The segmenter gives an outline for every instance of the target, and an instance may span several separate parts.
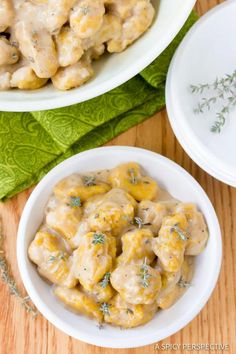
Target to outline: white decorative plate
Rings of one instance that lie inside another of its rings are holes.
[[[232,186],[236,187],[236,108],[231,110],[227,117],[225,125],[220,133],[212,133],[210,129],[216,118],[216,114],[221,106],[219,105],[203,114],[195,114],[193,110],[196,106],[200,96],[191,93],[190,84],[211,83],[217,78],[223,77],[227,74],[232,74],[236,68],[236,47],[234,38],[236,37],[236,0],[229,0],[210,11],[197,22],[188,33],[178,49],[172,61],[168,74],[166,90],[167,109],[171,125],[177,138],[184,149],[197,164],[210,174],[220,180]]]

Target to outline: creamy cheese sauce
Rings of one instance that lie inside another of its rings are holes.
[[[56,184],[45,209],[45,217],[41,226],[29,248],[29,257],[37,266],[40,275],[54,284],[53,291],[57,298],[73,311],[114,325],[129,328],[141,325],[151,320],[158,308],[165,309],[173,305],[189,286],[193,275],[193,258],[202,252],[207,241],[208,233],[204,218],[194,204],[180,202],[174,198],[165,190],[160,189],[156,181],[147,175],[137,163],[131,162],[117,166],[113,169],[71,175]]]

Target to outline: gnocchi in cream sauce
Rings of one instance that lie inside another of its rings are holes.
[[[7,90],[13,88],[28,90],[36,89],[41,87],[51,80],[54,87],[60,90],[68,90],[82,85],[90,79],[93,75],[92,61],[97,59],[106,52],[111,53],[117,53],[123,51],[143,34],[152,24],[155,15],[155,11],[150,0],[22,0],[0,0],[0,90]]]
[[[143,325],[152,319],[159,309],[166,309],[173,305],[184,293],[191,284],[194,270],[194,258],[203,251],[208,239],[208,230],[203,216],[194,204],[180,202],[169,195],[167,191],[162,190],[154,179],[146,174],[137,162],[128,162],[109,170],[70,175],[57,183],[46,206],[44,219],[28,249],[29,258],[37,267],[39,274],[53,285],[53,292],[58,300],[75,312],[95,319],[100,323],[107,323],[124,328],[130,328]],[[125,7],[122,7],[122,12],[125,17]]]

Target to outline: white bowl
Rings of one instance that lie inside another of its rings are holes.
[[[66,160],[56,167],[41,180],[29,198],[22,215],[18,231],[17,242],[17,256],[19,268],[24,285],[30,297],[40,312],[55,326],[67,334],[77,339],[99,346],[117,348],[126,348],[142,346],[164,339],[182,328],[198,314],[209,298],[216,284],[220,269],[222,253],[221,236],[219,225],[215,212],[206,194],[197,182],[182,168],[167,158],[152,152],[141,149],[129,147],[104,147],[83,152]],[[55,298],[51,291],[51,287],[39,276],[34,266],[30,261],[27,254],[28,247],[42,221],[44,208],[56,182],[69,174],[113,167],[121,162],[136,161],[142,165],[148,174],[155,178],[161,186],[165,188],[175,197],[183,201],[196,203],[198,207],[203,213],[206,219],[210,234],[207,246],[203,253],[196,258],[196,271],[191,286],[180,300],[168,310],[158,312],[153,320],[144,326],[133,329],[122,331],[118,328],[107,325],[101,331],[94,321],[71,312],[65,308]]]
[[[158,12],[151,28],[136,42],[125,51],[123,53],[110,55],[103,58],[96,62],[94,66],[95,70],[95,75],[88,83],[79,88],[64,92],[54,89],[52,85],[48,85],[41,89],[32,91],[13,90],[1,92],[0,97],[0,111],[31,111],[51,109],[72,105],[98,96],[124,83],[137,74],[153,61],[169,44],[184,24],[194,5],[197,0],[161,0],[159,6],[159,0],[151,0]]]

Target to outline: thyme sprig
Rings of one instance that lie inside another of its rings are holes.
[[[134,220],[134,224],[136,224],[137,225],[139,229],[141,229],[143,225],[143,220],[139,217],[135,217]]]
[[[99,283],[102,288],[106,288],[110,281],[110,279],[111,273],[109,272],[107,272],[104,276],[102,280],[99,282],[101,283]]]
[[[129,167],[128,172],[130,179],[130,183],[135,185],[138,184],[138,180],[136,172],[134,168],[130,168]]]
[[[220,133],[225,124],[226,119],[230,112],[236,105],[236,69],[232,74],[228,74],[220,79],[216,78],[216,79],[213,83],[209,84],[189,85],[192,93],[201,95],[207,91],[209,97],[204,97],[199,101],[197,105],[194,109],[194,114],[202,114],[207,110],[209,111],[213,105],[219,102],[222,104],[220,110],[216,114],[216,119],[211,128],[212,133]]]
[[[133,315],[134,313],[134,311],[132,309],[128,308],[126,310],[127,315],[128,314],[129,314]]]
[[[54,261],[65,260],[66,258],[66,253],[62,252],[57,253],[59,254],[54,255],[50,255],[48,259],[48,262],[51,263],[56,262]]]
[[[15,296],[20,300],[21,304],[25,309],[28,313],[30,313],[35,318],[38,314],[37,310],[32,306],[29,303],[30,299],[29,296],[23,296],[18,288],[14,279],[11,274],[10,268],[4,255],[3,242],[3,241],[2,223],[0,219],[0,266],[1,278],[4,283],[8,286],[10,294]]]
[[[80,9],[80,10],[83,15],[87,15],[90,11],[90,10],[89,6],[82,6]]]
[[[185,280],[184,279],[181,275],[179,282],[178,281],[178,286],[182,288],[186,288],[190,286],[191,284]]]
[[[151,275],[148,271],[147,258],[145,257],[144,261],[140,269],[141,283],[144,288],[147,288],[149,285],[149,279],[151,276]]]
[[[84,185],[87,186],[95,186],[96,184],[96,177],[94,176],[84,176],[83,179]]]
[[[81,198],[79,197],[72,196],[71,195],[70,200],[69,206],[74,207],[80,207],[82,205],[81,200]]]
[[[96,244],[94,245],[100,244],[104,244],[105,242],[105,235],[103,233],[95,232],[93,235],[93,239],[92,244]]]
[[[138,226],[138,229],[140,229],[144,226],[149,226],[152,224],[150,223],[146,223],[141,219],[143,218],[138,217],[134,217],[134,219],[133,224]]]
[[[110,313],[109,309],[111,305],[105,302],[104,302],[102,303],[101,303],[100,307],[100,311],[102,311],[104,315],[110,315]]]
[[[176,232],[181,240],[186,241],[188,240],[188,236],[187,235],[178,225],[177,223],[176,225],[172,226],[171,227],[170,231],[172,232]]]

